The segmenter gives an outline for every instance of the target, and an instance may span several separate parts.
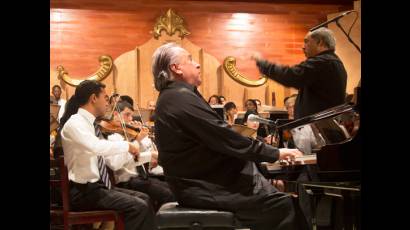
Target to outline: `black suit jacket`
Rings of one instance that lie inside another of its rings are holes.
[[[316,113],[344,103],[346,94],[346,90],[347,74],[343,64],[337,55],[332,50],[328,50],[310,58],[299,64],[294,66],[286,66],[270,63],[265,60],[260,60],[256,62],[260,72],[272,79],[285,86],[297,88],[299,90],[294,109],[294,115],[296,119]]]
[[[279,153],[278,149],[253,139],[242,136],[231,129],[227,123],[212,109],[199,93],[195,87],[184,82],[177,81],[171,83],[160,93],[156,108],[155,133],[159,154],[159,164],[163,167],[166,178],[178,201],[185,206],[208,207],[213,207],[224,199],[229,199],[228,194],[257,194],[265,184],[261,180],[261,174],[255,171],[254,162],[274,162],[278,159]]]

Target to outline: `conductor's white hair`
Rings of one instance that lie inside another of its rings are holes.
[[[180,53],[185,50],[176,43],[168,43],[163,45],[156,49],[152,57],[152,72],[154,79],[154,83],[156,90],[160,91],[165,88],[168,82],[173,81],[174,77],[169,65],[173,64],[178,63]]]
[[[324,45],[328,48],[332,50],[335,50],[336,42],[333,32],[331,30],[324,27],[322,27],[309,33],[310,36],[317,41],[317,42],[322,41]]]

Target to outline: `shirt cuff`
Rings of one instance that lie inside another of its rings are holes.
[[[151,161],[151,151],[144,151],[146,152],[142,152],[139,154],[138,161],[137,165],[141,165]]]

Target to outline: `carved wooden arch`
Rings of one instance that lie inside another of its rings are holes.
[[[107,55],[100,57],[100,67],[94,74],[80,79],[87,79],[104,80],[107,94],[115,92],[124,95],[130,95],[141,108],[145,108],[148,101],[157,99],[159,93],[155,89],[153,85],[153,79],[151,69],[152,54],[158,47],[168,42],[175,42],[192,54],[193,59],[201,65],[201,70],[202,84],[198,89],[205,99],[214,94],[226,96],[228,100],[233,101],[240,109],[244,101],[248,98],[261,98],[263,103],[271,104],[272,98],[272,90],[282,95],[283,87],[279,86],[271,80],[265,78],[252,81],[248,79],[236,69],[234,61],[227,62],[225,66],[218,61],[217,58],[208,53],[202,48],[192,43],[185,37],[190,34],[184,25],[184,19],[170,9],[165,14],[159,15],[153,28],[151,39],[132,50],[126,51],[113,60]],[[73,79],[63,67],[59,66],[56,74],[61,84],[65,89],[67,97],[73,94],[69,87],[65,88],[62,84],[66,84],[74,87],[82,81],[77,78]],[[229,74],[236,73],[236,79]],[[276,96],[278,101],[283,99]]]
[[[239,83],[250,87],[255,87],[263,85],[267,82],[267,78],[265,75],[261,75],[259,79],[257,80],[250,80],[245,76],[241,73],[239,71],[236,67],[236,58],[231,56],[229,56],[224,59],[223,67],[227,74],[233,79]]]
[[[59,80],[63,80],[66,83],[74,87],[75,87],[85,80],[94,80],[101,81],[105,79],[111,72],[113,67],[113,61],[111,56],[107,55],[103,55],[99,57],[100,66],[98,70],[94,73],[90,75],[85,77],[81,80],[70,77],[68,73],[62,65],[57,66],[57,76]]]

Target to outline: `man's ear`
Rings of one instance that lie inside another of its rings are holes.
[[[93,104],[97,101],[97,97],[95,93],[93,93],[90,97],[90,99],[89,99],[92,104]]]
[[[180,69],[178,64],[172,64],[170,67],[171,71],[172,71],[178,75],[182,75],[182,70]]]

